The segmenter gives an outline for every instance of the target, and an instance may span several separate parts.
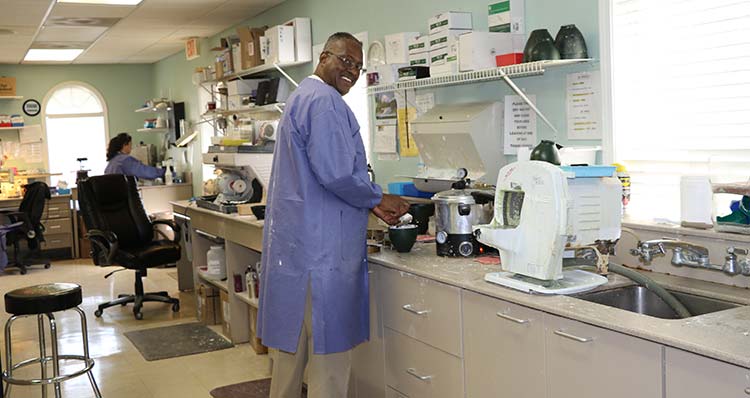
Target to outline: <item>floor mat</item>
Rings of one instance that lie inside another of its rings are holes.
[[[132,342],[147,361],[151,361],[201,353],[219,350],[233,347],[232,343],[203,324],[197,323],[190,323],[171,326],[126,332],[125,336]]]
[[[271,378],[257,380],[239,383],[216,388],[210,391],[210,395],[214,398],[268,398],[270,393]],[[303,398],[307,397],[306,389],[304,385],[301,397]]]

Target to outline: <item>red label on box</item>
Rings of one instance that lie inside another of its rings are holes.
[[[505,54],[496,56],[496,64],[498,67],[512,65],[521,63],[523,58],[523,53],[509,53]]]

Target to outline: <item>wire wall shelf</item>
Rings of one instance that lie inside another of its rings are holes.
[[[539,61],[517,64],[508,66],[435,77],[404,81],[383,85],[373,86],[368,88],[368,95],[376,94],[389,91],[409,89],[418,89],[474,83],[497,80],[503,79],[504,74],[509,78],[541,75],[545,73],[545,68],[564,66],[592,61],[592,59],[568,59],[564,60],[555,60]]]

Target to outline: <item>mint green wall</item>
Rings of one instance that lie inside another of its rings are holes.
[[[71,81],[78,81],[86,83],[96,88],[103,97],[108,108],[109,132],[112,136],[124,131],[131,133],[135,140],[145,140],[149,142],[155,142],[153,137],[146,134],[134,133],[136,129],[143,126],[144,114],[134,112],[146,99],[151,98],[153,91],[153,65],[142,64],[119,65],[0,65],[0,76],[9,76],[16,77],[17,85],[17,95],[24,96],[24,100],[0,100],[0,114],[22,114],[26,124],[42,124],[42,112],[34,118],[23,115],[21,106],[26,99],[35,99],[43,105],[44,98],[52,88],[61,83]],[[3,132],[1,139],[17,139],[17,132]],[[29,167],[42,167],[38,165],[25,165]]]
[[[369,41],[378,40],[382,42],[385,34],[403,31],[419,31],[425,34],[428,17],[443,11],[472,11],[474,30],[487,30],[487,0],[465,0],[461,2],[446,0],[420,1],[386,0],[367,1],[363,0],[352,0],[344,2],[337,0],[287,0],[286,2],[241,24],[254,26],[278,24],[297,16],[311,17],[312,22],[313,44],[323,43],[329,35],[337,31],[369,32]],[[581,30],[587,42],[590,57],[599,58],[598,21],[598,0],[575,0],[565,1],[543,0],[525,0],[526,33],[538,28],[547,28],[554,37],[561,25],[574,24]],[[191,75],[195,67],[211,64],[213,54],[208,49],[218,43],[218,38],[235,31],[231,29],[221,34],[201,42],[201,58],[188,62],[180,52],[156,64],[154,82],[155,92],[170,90],[176,101],[186,101],[188,118],[194,121],[200,112],[201,105],[197,103],[196,87],[191,84]],[[562,134],[555,139],[566,145],[565,77],[567,73],[599,69],[598,63],[571,66],[549,71],[543,76],[517,79],[516,83],[528,93],[537,95],[537,104]],[[434,90],[437,103],[450,103],[474,101],[498,100],[502,101],[504,96],[514,94],[503,82],[493,82],[451,87]],[[395,175],[416,173],[417,158],[404,158],[398,161],[372,161],[380,183],[398,180]],[[298,81],[312,72],[312,64],[294,67],[288,72]],[[555,138],[550,130],[538,119],[538,138]],[[575,141],[576,145],[598,144],[598,141]]]

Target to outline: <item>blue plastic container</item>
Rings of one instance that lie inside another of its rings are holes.
[[[393,183],[388,183],[388,190],[390,194],[405,196],[424,198],[431,198],[434,194],[429,192],[425,192],[417,190],[413,182],[397,182]]]
[[[615,176],[616,166],[596,165],[594,166],[561,166],[561,170],[568,172],[573,172],[576,178],[589,177],[611,177]]]

